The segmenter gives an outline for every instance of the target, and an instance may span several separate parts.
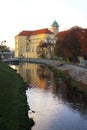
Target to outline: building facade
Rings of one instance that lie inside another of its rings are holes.
[[[20,32],[16,37],[15,35],[15,57],[22,58],[42,58],[40,57],[45,58],[50,58],[54,55],[52,53],[53,47],[56,41],[56,36],[58,32],[59,28],[58,24],[55,20],[51,26],[51,30],[48,30],[48,28],[42,29],[31,31],[24,31]]]

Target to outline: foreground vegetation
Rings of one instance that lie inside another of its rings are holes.
[[[32,122],[28,117],[28,113],[27,115],[28,109],[27,102],[25,92],[25,84],[21,76],[18,74],[11,68],[6,64],[4,63],[0,63],[0,130],[29,130],[31,126],[32,126],[34,122]]]

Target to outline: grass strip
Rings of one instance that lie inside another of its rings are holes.
[[[4,63],[0,63],[0,130],[29,130],[29,129],[33,123],[31,123],[28,117],[28,113],[27,115],[28,110],[27,101],[25,91],[25,84],[22,77],[18,74],[10,67],[9,66],[8,64]]]

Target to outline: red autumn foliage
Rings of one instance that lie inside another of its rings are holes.
[[[87,29],[82,29],[82,30],[79,35],[79,40],[81,43],[81,55],[85,57],[87,57]]]
[[[58,39],[56,43],[56,48],[55,46],[56,50],[56,54],[59,56],[60,56],[71,59],[71,60],[75,61],[77,60],[77,56],[87,56],[87,29],[84,29],[80,27],[76,26],[74,27],[71,28],[71,29],[64,31],[58,33]]]

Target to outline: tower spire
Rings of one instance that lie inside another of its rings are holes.
[[[57,21],[55,19],[51,26],[51,30],[56,36],[59,31],[59,26]]]

